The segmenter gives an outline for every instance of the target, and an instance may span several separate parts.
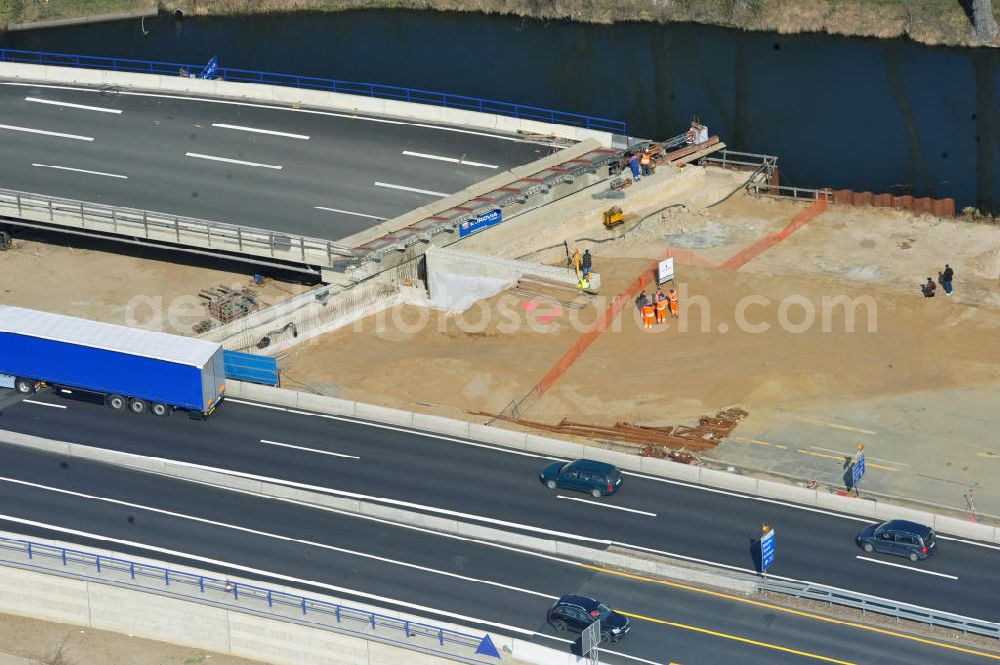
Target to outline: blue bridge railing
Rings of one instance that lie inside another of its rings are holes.
[[[0,563],[87,579],[95,579],[120,586],[179,597],[184,599],[256,614],[390,643],[427,653],[437,654],[474,665],[490,665],[500,662],[500,655],[488,633],[475,635],[433,625],[241,582],[132,561],[127,559],[18,538],[0,537]]]
[[[507,116],[547,123],[567,125],[624,135],[628,132],[626,123],[622,121],[482,98],[372,83],[365,83],[279,73],[240,69],[218,66],[213,77],[229,81],[256,83],[319,90],[412,102]],[[0,61],[165,75],[196,75],[204,69],[205,65],[166,62],[9,49],[0,49]]]

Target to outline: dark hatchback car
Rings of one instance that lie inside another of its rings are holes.
[[[560,488],[585,492],[590,494],[596,498],[603,496],[615,494],[621,487],[623,483],[622,475],[617,468],[610,464],[584,459],[569,463],[563,462],[558,462],[548,465],[540,474],[540,481],[550,489]]]
[[[868,526],[857,536],[857,543],[866,553],[878,552],[907,557],[914,562],[925,559],[933,554],[936,549],[936,541],[933,529],[918,523],[902,520],[892,520],[881,524]]]
[[[578,595],[565,595],[552,605],[547,614],[547,622],[558,632],[572,631],[579,634],[596,621],[600,619],[601,643],[615,642],[624,638],[630,629],[630,623],[628,618],[612,610],[596,599]]]

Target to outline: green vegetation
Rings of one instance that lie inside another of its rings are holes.
[[[775,31],[781,33],[825,32],[838,35],[889,38],[905,36],[929,45],[980,46],[1000,46],[1000,39],[985,44],[977,38],[965,8],[972,5],[968,0],[391,0],[149,0],[0,0],[0,22],[7,25],[80,16],[132,12],[157,6],[164,11],[179,9],[189,15],[257,14],[302,11],[333,11],[368,8],[400,8],[451,11],[471,11],[549,19],[566,19],[583,22],[604,23],[635,21],[704,23],[749,30]]]
[[[109,15],[117,15],[155,11],[157,7],[157,0],[0,0],[0,27],[15,26],[21,24],[30,24]]]

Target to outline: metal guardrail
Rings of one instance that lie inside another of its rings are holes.
[[[286,263],[330,267],[337,258],[354,256],[349,248],[331,241],[231,224],[150,211],[87,202],[13,190],[0,189],[0,215],[37,221],[64,230],[75,229],[79,232],[100,233],[197,248],[203,253],[207,250],[275,259]]]
[[[822,189],[804,188],[770,184],[754,180],[747,184],[747,191],[753,194],[758,195],[772,196],[797,200],[805,200],[814,201],[826,197],[828,201],[832,201],[832,191],[828,189]]]
[[[489,635],[475,635],[449,629],[249,584],[218,578],[32,541],[0,537],[0,562],[43,571],[56,571],[60,574],[168,595],[191,601],[220,606],[277,619],[305,623],[309,626],[376,640],[469,663],[499,663],[499,657],[477,653]]]
[[[627,123],[616,120],[482,98],[403,87],[224,67],[219,66],[214,77],[229,81],[253,83],[319,90],[411,102],[507,116],[546,123],[573,126],[625,135],[627,131]],[[10,49],[0,49],[0,61],[165,75],[196,74],[204,69],[205,65],[166,62]]]
[[[905,620],[943,627],[954,630],[986,636],[1000,640],[1000,624],[980,620],[863,594],[806,582],[766,579],[759,582],[762,590],[790,595],[806,599],[834,604],[872,612]]]

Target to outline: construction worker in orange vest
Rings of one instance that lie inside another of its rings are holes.
[[[644,323],[644,327],[648,329],[653,328],[655,321],[655,305],[651,302],[647,301],[642,308],[642,315]]]
[[[676,289],[670,289],[668,293],[668,297],[671,316],[674,318],[678,318],[679,305],[678,300],[678,295]]]
[[[655,296],[656,323],[665,323],[667,316],[667,299],[661,290],[658,289]]]
[[[643,152],[640,158],[640,163],[642,170],[642,174],[647,176],[651,174],[651,168],[652,164],[650,155],[649,155],[648,148],[643,150]]]

